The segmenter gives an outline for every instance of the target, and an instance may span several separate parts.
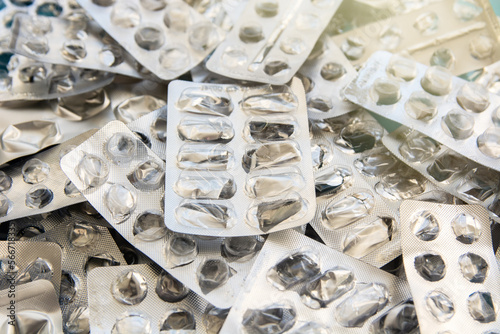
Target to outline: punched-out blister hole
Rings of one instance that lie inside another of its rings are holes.
[[[238,262],[246,262],[253,258],[260,250],[263,246],[265,239],[260,236],[243,236],[239,237],[229,237],[224,239],[221,245],[221,255],[231,262],[233,261]]]
[[[116,118],[117,119],[125,123],[131,122],[145,115],[150,112],[159,109],[167,103],[163,100],[150,95],[139,95],[124,100],[118,104],[115,108],[113,112]]]
[[[309,249],[302,249],[290,254],[283,258],[272,267],[268,271],[266,275],[267,281],[279,290],[287,290],[297,285],[308,281],[320,273],[319,257],[316,251]]]
[[[445,263],[443,259],[439,254],[433,252],[429,252],[416,256],[414,260],[414,265],[415,269],[420,276],[424,279],[431,282],[435,282],[440,280],[445,277],[446,271],[446,267]]]
[[[278,303],[265,306],[259,309],[248,309],[244,312],[242,324],[245,333],[263,333],[268,332],[267,328],[274,328],[276,333],[283,333],[288,331],[294,326],[297,319],[297,311],[290,301],[285,300]]]
[[[155,290],[159,298],[166,302],[171,303],[175,303],[185,299],[191,290],[179,281],[166,271],[162,271],[160,275],[158,276],[157,281],[156,289]]]
[[[433,139],[421,133],[414,131],[400,144],[398,150],[401,155],[405,160],[415,163],[421,163],[426,161],[432,158],[440,149],[441,145]]]
[[[427,167],[428,174],[432,177],[438,182],[449,183],[456,179],[459,176],[464,174],[468,171],[470,160],[454,151],[450,150],[447,150],[440,155]]]
[[[127,270],[120,273],[113,281],[111,285],[111,292],[114,298],[119,302],[126,305],[136,305],[142,302],[146,298],[148,291],[148,285],[146,280],[144,276],[140,273],[136,271],[132,270]]]
[[[199,266],[197,270],[197,275],[198,283],[203,293],[207,294],[216,289],[224,286],[227,282],[236,272],[225,260],[221,259],[205,259]]]
[[[81,40],[77,39],[73,39],[64,42],[61,50],[61,54],[63,58],[70,62],[77,62],[83,59],[87,56],[87,50],[85,42]]]

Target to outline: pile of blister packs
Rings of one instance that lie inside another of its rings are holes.
[[[500,334],[500,200],[500,0],[0,0],[0,334]]]

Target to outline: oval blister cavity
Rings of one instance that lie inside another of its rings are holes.
[[[468,253],[461,255],[458,260],[460,267],[462,273],[464,278],[473,283],[484,283],[485,280],[488,274],[489,267],[487,262],[480,256],[474,253],[468,252]]]
[[[371,253],[375,250],[383,246],[393,239],[393,235],[396,227],[394,219],[390,217],[377,217],[375,220],[359,224],[345,234],[341,242],[342,252],[350,256],[357,258],[361,258]]]
[[[175,217],[178,223],[185,226],[207,229],[229,229],[235,226],[235,213],[231,203],[226,201],[196,200],[184,200],[175,210]]]
[[[433,282],[439,281],[445,276],[446,272],[446,266],[442,257],[435,253],[425,253],[415,257],[414,262],[415,269],[421,277],[428,281]]]
[[[358,192],[348,195],[341,199],[332,202],[328,204],[322,213],[322,222],[325,227],[329,229],[336,230],[347,226],[367,216],[372,212],[375,202],[373,195],[369,192]]]
[[[426,307],[429,312],[434,318],[440,322],[446,322],[450,320],[455,314],[455,307],[453,301],[444,293],[438,290],[434,290],[429,293],[425,296],[425,303]]]
[[[437,218],[430,212],[426,211],[422,211],[415,215],[411,224],[412,231],[414,235],[418,238],[423,241],[429,241],[433,240],[437,238],[440,230],[439,224]]]
[[[467,305],[469,313],[472,318],[480,323],[488,323],[496,321],[497,307],[490,292],[486,292],[478,291],[471,294],[467,299]]]
[[[234,135],[233,125],[228,117],[216,117],[186,116],[180,120],[177,126],[177,130],[179,138],[184,141],[189,142],[214,143],[227,143],[233,139]]]

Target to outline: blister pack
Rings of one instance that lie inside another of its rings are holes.
[[[157,156],[121,122],[115,120],[104,127],[88,140],[61,159],[61,168],[87,199],[116,230],[128,241],[196,293],[201,295],[216,306],[226,308],[232,305],[254,261],[254,256],[262,247],[263,237],[253,236],[238,238],[209,238],[173,233],[166,228],[163,207],[165,194],[164,189],[164,162]],[[224,249],[229,249],[229,255]]]
[[[40,62],[64,65],[115,73],[139,78],[143,77],[137,70],[136,61],[119,45],[115,41],[108,37],[96,23],[88,18],[87,14],[82,10],[75,10],[66,14],[63,18],[26,15],[20,14],[16,16],[12,28],[12,38],[9,47],[16,53],[35,59]]]
[[[147,146],[164,161],[166,160],[166,146],[167,114],[167,110],[166,106],[161,107],[161,108],[151,112],[127,124],[127,127],[137,135],[141,140]]]
[[[91,130],[56,146],[28,158],[19,159],[12,163],[0,169],[0,222],[51,211],[77,203],[85,201],[78,190],[69,180],[61,169],[59,164],[61,157],[69,151],[89,138],[97,130]],[[21,144],[17,142],[13,146]],[[29,139],[34,140],[33,136]]]
[[[500,191],[500,172],[482,166],[462,155],[438,143],[431,138],[407,127],[402,126],[382,139],[385,146],[399,159],[420,173],[440,188],[470,204],[479,204],[491,211],[493,219],[499,220],[500,214],[500,205],[499,201]]]
[[[207,63],[207,68],[213,72],[236,79],[282,85],[289,81],[306,59],[320,35],[341,3],[341,0],[301,1],[295,1],[291,4],[284,0],[249,0],[243,12],[241,17],[226,38],[217,48]]]
[[[89,319],[87,285],[87,274],[96,267],[126,265],[124,258],[106,227],[95,226],[81,220],[67,218],[60,227],[34,237],[29,241],[45,241],[57,243],[63,250],[61,284],[59,299],[65,325],[64,333],[74,333],[89,333]]]
[[[325,32],[317,42],[304,64],[302,65],[297,74],[302,81],[306,92],[309,118],[316,119],[320,119],[329,118],[341,115],[357,109],[357,106],[346,100],[343,92],[345,87],[356,77],[357,73],[340,49]]]
[[[500,61],[483,68],[479,76],[475,81],[477,83],[487,88],[490,92],[495,94],[500,95]]]
[[[290,86],[273,86],[243,87],[231,85],[194,84],[190,82],[175,81],[169,85],[167,135],[167,167],[165,209],[167,227],[173,231],[191,234],[215,236],[243,236],[263,234],[306,224],[313,218],[315,209],[314,180],[312,172],[309,135],[304,91],[299,80],[295,78]]]
[[[422,333],[442,333],[446,331],[474,333],[485,333],[489,330],[500,329],[497,319],[498,305],[500,298],[500,289],[495,278],[500,274],[492,245],[489,216],[483,207],[476,205],[455,206],[415,201],[406,201],[401,204],[402,236],[402,245],[405,270],[412,294]]]
[[[7,289],[0,291],[0,315],[3,320],[0,323],[0,332],[5,333],[41,333],[41,332],[50,334],[63,333],[62,319],[57,296],[53,286],[50,282],[43,280],[39,280],[16,287],[14,294]]]
[[[367,61],[371,54],[378,50],[385,50],[393,52],[403,52],[410,55],[423,64],[443,66],[449,68],[456,76],[489,65],[500,58],[499,43],[500,25],[488,0],[465,1],[443,0],[424,6],[420,9],[372,23],[333,37],[334,42],[340,46],[346,57],[350,59],[353,65],[361,65]]]
[[[111,83],[114,78],[114,74],[105,72],[62,65],[43,63],[36,60],[19,55],[15,55],[9,51],[0,49],[0,70],[2,73],[0,80],[0,101],[27,100],[37,100],[52,99],[67,96],[72,96],[101,88]]]
[[[397,308],[399,304],[411,298],[409,287],[405,281],[372,266],[353,259],[294,231],[287,230],[271,234],[258,257],[251,273],[236,303],[232,308],[220,333],[310,333],[367,333],[370,327],[376,326],[380,321],[374,319],[386,311]],[[409,333],[418,327],[416,315],[411,306],[406,312],[396,311],[394,316],[383,324],[382,333],[404,326],[404,333]],[[254,298],[259,295],[266,296],[265,298]]]
[[[439,66],[428,67],[406,58],[381,51],[374,54],[361,69],[358,76],[345,90],[346,97],[351,101],[382,116],[413,128],[480,164],[500,171],[498,142],[500,137],[499,117],[500,105],[500,96],[490,93],[486,88],[451,75],[446,69]]]
[[[146,333],[150,334],[169,333],[209,333],[203,325],[202,316],[207,305],[205,300],[177,282],[173,281],[170,275],[154,264],[143,264],[126,266],[102,268],[96,268],[89,273],[88,278],[90,317],[91,333],[96,334],[107,334]]]
[[[48,280],[56,291],[58,297],[61,280],[61,263],[62,255],[61,248],[58,244],[50,242],[16,241],[10,240],[7,241],[0,241],[0,290],[7,289],[11,289],[13,285],[15,290],[21,285],[38,280]]]
[[[176,0],[162,1],[141,1],[137,3],[124,3],[119,1],[95,0],[79,0],[78,2],[97,23],[141,64],[161,79],[170,80],[186,72],[199,63],[214,50],[224,36],[224,32],[184,2]]]

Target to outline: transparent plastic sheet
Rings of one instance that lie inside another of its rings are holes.
[[[114,121],[105,126],[93,136],[62,159],[61,164],[63,170],[87,199],[96,209],[125,239],[191,289],[218,307],[226,308],[231,306],[253,264],[254,257],[247,258],[242,262],[232,261],[220,251],[225,239],[193,236],[170,232],[165,226],[165,220],[163,212],[164,182],[161,175],[164,170],[163,161],[148,148],[122,122]],[[227,280],[210,291],[204,291],[196,273],[208,260],[216,260],[228,270]],[[123,136],[123,150],[116,150],[118,146],[109,145],[115,135]],[[155,172],[152,168],[137,168],[144,165],[144,162],[155,162],[162,171]],[[90,174],[84,171],[92,171],[91,165],[102,172]],[[254,248],[253,255],[261,248]],[[254,241],[257,237],[248,237]],[[136,148],[128,151],[127,148]],[[119,156],[118,152],[125,153]],[[87,155],[83,159],[85,151]],[[130,156],[131,160],[125,159]]]
[[[199,84],[177,81],[170,85],[168,112],[167,168],[165,208],[166,217],[176,217],[165,221],[168,227],[177,232],[202,235],[225,236],[255,235],[303,225],[313,217],[315,202],[305,107],[305,100],[299,80],[294,79],[291,89],[287,86],[266,86],[243,88],[238,86]],[[198,194],[199,189],[189,194],[179,187],[178,181],[183,174],[200,179],[199,187],[206,187],[201,174],[209,174],[214,181],[226,173],[232,177],[226,187],[235,187],[235,191],[222,196]],[[277,180],[272,177],[274,169],[284,167],[297,167],[305,182],[302,188],[295,188],[291,182]],[[262,194],[255,199],[243,190],[248,188],[248,180],[257,173],[263,177],[255,185]],[[182,121],[190,118],[206,120],[206,127],[184,128]],[[265,191],[273,188],[277,190],[272,194]],[[267,114],[270,109],[273,114]]]
[[[161,268],[153,264],[136,265],[102,268],[97,268],[89,273],[88,279],[91,333],[110,333],[121,334],[128,333],[135,328],[144,332],[154,334],[164,333],[162,329],[168,332],[197,333],[207,333],[203,323],[202,315],[208,304],[205,300],[191,291],[182,301],[175,303],[170,303],[163,300],[156,291],[157,281],[161,273]],[[172,312],[181,310],[185,312],[177,314],[179,319],[176,326],[167,326],[176,324],[176,322],[168,319]],[[126,304],[122,298],[129,293],[131,304]],[[127,288],[131,289],[133,283],[138,284],[133,292],[127,291]],[[121,294],[117,289],[118,285],[122,290]],[[118,281],[119,277],[123,277],[120,283]],[[127,280],[131,281],[129,286]],[[128,273],[129,277],[124,277]]]
[[[326,333],[340,332],[345,333],[367,333],[377,318],[396,305],[410,298],[409,287],[405,281],[390,274],[342,254],[293,231],[288,230],[275,233],[270,235],[255,264],[236,303],[232,308],[220,333],[262,333],[267,328],[273,328],[272,332],[281,332],[300,333],[307,322],[313,322]],[[311,284],[317,280],[320,275],[330,272],[318,286]],[[413,316],[411,321],[415,326],[417,318]],[[266,298],[254,298],[264,294]],[[325,302],[320,306],[316,304],[320,301]],[[282,285],[286,281],[288,288]]]
[[[355,66],[359,66],[366,62],[370,55],[379,50],[407,53],[418,61],[425,64],[441,63],[450,65],[450,70],[457,75],[481,68],[498,60],[500,56],[497,37],[500,32],[500,25],[494,13],[488,0],[480,0],[472,2],[449,0],[445,0],[425,5],[420,9],[409,11],[408,13],[383,19],[333,37],[334,42],[340,47]]]
[[[376,52],[360,71],[358,76],[348,87],[345,92],[347,99],[382,116],[415,129],[480,164],[500,171],[500,152],[498,148],[499,128],[494,124],[500,101],[499,95],[491,94],[481,86],[453,76],[444,68],[436,66],[428,67],[410,60],[393,55],[387,52]],[[395,73],[392,78],[390,72]]]
[[[306,59],[320,35],[339,6],[342,1],[332,0],[311,2],[303,1],[295,1],[292,6],[285,1],[275,1],[269,2],[250,0],[241,15],[242,19],[237,22],[227,37],[217,48],[206,64],[209,70],[219,74],[238,79],[274,84],[284,84],[290,80],[294,74]]]
[[[8,289],[0,291],[0,302],[2,321],[0,324],[0,330],[4,333],[8,333],[22,331],[29,333],[39,333],[41,329],[43,333],[54,334],[63,332],[63,325],[61,311],[59,307],[57,294],[50,282],[43,280],[32,282],[16,287],[15,299],[13,299]],[[11,317],[9,308],[12,301],[15,301],[15,316]]]
[[[472,333],[482,333],[498,328],[497,314],[500,291],[496,280],[499,270],[492,246],[490,221],[486,210],[478,205],[455,206],[414,201],[404,201],[401,207],[403,256],[406,273],[412,293],[422,332],[446,330],[465,331]]]
[[[409,128],[402,126],[382,139],[383,143],[391,152],[397,158],[419,172],[438,187],[451,194],[470,204],[479,204],[490,210],[490,215],[492,219],[499,221],[500,209],[498,205],[500,190],[498,182],[500,179],[500,172],[494,171],[481,166],[468,158],[452,151],[443,145],[438,145],[436,150],[431,151],[424,141],[416,142],[420,138],[426,138],[426,136],[418,133],[418,132]],[[409,159],[408,154],[404,152],[428,152],[427,156],[423,158],[418,157],[418,160]],[[411,147],[411,149],[405,149],[405,147]]]
[[[162,80],[171,80],[186,72],[199,63],[211,53],[224,36],[224,31],[210,22],[184,2],[180,1],[157,2],[143,2],[139,5],[109,2],[94,2],[86,0],[80,0],[79,3],[102,28],[131,54],[136,60]]]

